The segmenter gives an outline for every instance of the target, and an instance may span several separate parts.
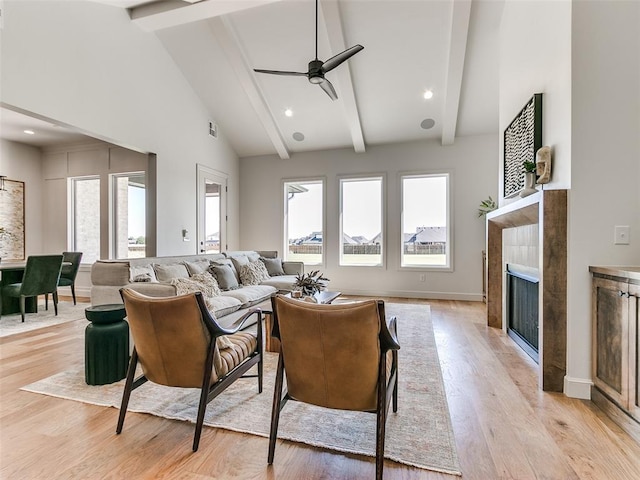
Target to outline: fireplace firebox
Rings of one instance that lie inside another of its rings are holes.
[[[539,335],[538,295],[539,279],[535,269],[521,268],[508,264],[507,269],[506,296],[506,308],[507,334],[538,364],[539,357],[538,353]]]

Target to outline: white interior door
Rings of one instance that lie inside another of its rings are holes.
[[[226,234],[227,212],[227,176],[205,166],[197,165],[197,198],[198,224],[197,228],[198,246],[198,254],[219,253],[227,249]]]

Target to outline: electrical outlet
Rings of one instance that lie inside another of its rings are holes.
[[[419,277],[419,281],[421,282],[425,282],[426,278],[425,274],[420,274]]]
[[[630,230],[629,226],[615,226],[614,231],[614,244],[621,245],[629,245],[629,240]]]

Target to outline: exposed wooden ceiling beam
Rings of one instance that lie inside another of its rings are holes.
[[[228,18],[218,17],[210,20],[211,31],[220,44],[236,75],[273,145],[281,159],[290,159],[290,153],[278,128],[272,113],[269,108],[262,92],[257,83],[253,72],[241,47],[236,31]]]
[[[471,6],[471,0],[453,0],[451,27],[451,35],[449,44],[448,61],[445,83],[447,89],[445,93],[442,132],[442,145],[450,145],[454,143],[456,130],[465,58]]]
[[[365,146],[353,84],[349,66],[349,60],[330,73],[336,74],[340,95],[338,100],[342,103],[355,152],[361,153],[365,151]],[[331,50],[334,54],[340,53],[348,48],[345,44],[340,13],[338,7],[337,0],[322,0],[320,3],[320,8],[329,39]]]
[[[228,14],[266,4],[277,2],[282,0],[205,0],[195,3],[190,3],[179,0],[162,0],[130,9],[130,17],[133,22],[145,31],[154,31]]]

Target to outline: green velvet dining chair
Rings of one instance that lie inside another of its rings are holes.
[[[36,255],[28,257],[23,277],[21,282],[7,285],[3,287],[0,297],[0,316],[2,311],[1,300],[2,296],[18,297],[22,319],[23,323],[25,319],[25,301],[27,297],[36,297],[41,294],[45,294],[45,307],[48,311],[48,294],[52,293],[55,312],[56,317],[58,313],[58,301],[57,288],[63,259],[63,255]],[[36,299],[36,314],[37,312],[37,297]]]
[[[75,281],[79,268],[83,252],[63,252],[63,264],[61,270],[58,286],[65,287],[70,286],[74,305],[76,305],[75,285]]]

